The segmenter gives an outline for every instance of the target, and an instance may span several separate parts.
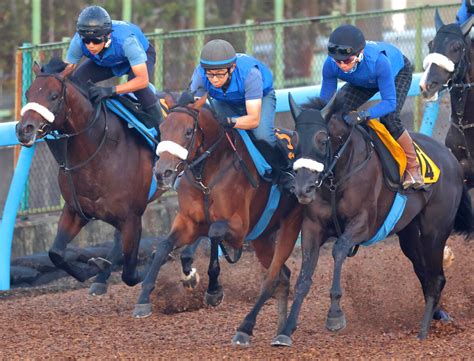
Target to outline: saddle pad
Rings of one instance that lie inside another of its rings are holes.
[[[393,138],[386,128],[379,120],[372,119],[367,122],[367,124],[375,133],[385,146],[392,156],[398,165],[400,179],[402,179],[406,168],[407,160],[406,156],[404,151],[397,141]]]
[[[290,160],[294,160],[295,156],[294,151],[294,146],[292,142],[292,140],[293,132],[289,130],[277,128],[275,128],[275,134],[277,138],[281,143],[282,141],[287,152],[287,155]]]
[[[261,153],[254,144],[250,138],[246,130],[237,129],[238,133],[241,137],[245,144],[249,153],[260,176],[267,181],[271,181],[272,166],[267,162]]]
[[[415,151],[417,155],[417,159],[419,163],[421,168],[421,172],[423,176],[425,184],[431,184],[436,183],[439,178],[440,174],[440,170],[438,166],[434,162],[419,146],[415,141],[414,143]]]
[[[142,135],[150,146],[152,151],[153,151],[155,147],[155,143],[149,139],[150,137],[154,139],[156,138],[157,132],[155,128],[147,128],[142,122],[138,120],[132,112],[124,106],[121,102],[116,99],[107,99],[106,102],[107,107],[113,112],[129,124],[129,127],[134,128]]]

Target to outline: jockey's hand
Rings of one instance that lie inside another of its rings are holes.
[[[350,111],[343,116],[343,120],[345,121],[347,125],[352,126],[359,124],[368,120],[370,117],[369,113],[366,111]]]
[[[226,129],[231,129],[235,127],[236,122],[235,118],[233,118],[221,115],[217,115],[216,120],[217,118],[218,123]]]
[[[89,87],[89,98],[93,103],[97,103],[104,99],[111,97],[116,94],[116,92],[115,87],[108,87],[94,86],[96,85]]]

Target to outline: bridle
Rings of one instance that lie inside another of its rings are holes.
[[[28,103],[22,108],[21,112],[22,116],[26,111],[31,110],[38,112],[45,119],[38,129],[39,133],[50,136],[51,138],[46,137],[44,138],[54,157],[60,168],[66,176],[71,189],[74,204],[80,216],[88,221],[95,219],[85,215],[79,203],[71,173],[83,167],[93,160],[100,151],[107,138],[107,113],[105,110],[103,101],[96,106],[92,117],[84,128],[78,131],[71,133],[60,132],[53,129],[53,122],[60,113],[62,109],[65,109],[65,122],[70,121],[71,109],[67,103],[66,91],[67,92],[66,78],[60,76],[56,74],[47,74],[41,73],[36,77],[51,77],[60,82],[61,86],[60,96],[51,110],[37,103]],[[73,166],[69,165],[68,156],[68,152],[69,140],[86,132],[92,128],[100,117],[101,110],[104,114],[104,126],[101,139],[95,151],[85,160]],[[77,87],[78,90],[85,96],[82,90]]]

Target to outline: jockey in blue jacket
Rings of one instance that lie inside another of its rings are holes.
[[[207,92],[218,115],[218,122],[227,129],[236,128],[248,130],[252,133],[258,148],[273,168],[276,178],[285,192],[290,192],[294,176],[291,163],[284,148],[275,136],[274,123],[276,100],[272,74],[268,67],[255,58],[244,54],[237,54],[231,44],[224,40],[216,39],[206,43],[201,52],[200,63],[195,69],[190,84],[190,90],[197,98]]]
[[[106,10],[98,6],[88,6],[80,14],[77,21],[76,32],[71,41],[66,57],[66,61],[69,67],[76,67],[83,56],[88,57],[75,71],[74,76],[84,82],[91,81],[95,83],[111,78],[128,74],[128,82],[111,87],[93,86],[89,89],[89,96],[92,102],[98,102],[113,95],[133,92],[144,110],[154,120],[153,124],[145,124],[149,127],[153,126],[157,129],[162,120],[161,106],[155,93],[148,87],[150,79],[153,74],[156,56],[155,50],[138,26],[122,21],[112,21]]]
[[[461,6],[458,11],[456,18],[457,23],[461,25],[462,24],[471,17],[474,13],[474,0],[463,0]]]
[[[407,165],[403,183],[405,189],[411,187],[418,189],[422,187],[424,183],[411,138],[400,119],[400,113],[406,98],[412,79],[413,68],[408,59],[396,48],[389,44],[381,42],[366,41],[363,32],[356,27],[351,25],[342,25],[334,30],[328,39],[328,56],[323,67],[323,79],[320,97],[325,103],[333,96],[337,89],[337,80],[341,79],[347,83],[339,90],[344,98],[344,119],[347,124],[352,125],[361,123],[370,119],[379,118],[384,125],[405,151],[407,158]],[[368,100],[379,91],[383,100],[363,111],[356,110]]]

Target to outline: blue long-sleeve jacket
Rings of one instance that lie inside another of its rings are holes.
[[[368,109],[370,118],[379,118],[389,113],[393,112],[396,108],[396,99],[395,78],[404,65],[404,57],[400,50],[387,43],[367,41],[363,59],[358,65],[356,70],[351,73],[344,73],[330,57],[327,58],[323,67],[323,79],[320,97],[328,102],[337,90],[337,80],[340,79],[352,85],[360,87],[379,90],[382,100],[378,103]]]

